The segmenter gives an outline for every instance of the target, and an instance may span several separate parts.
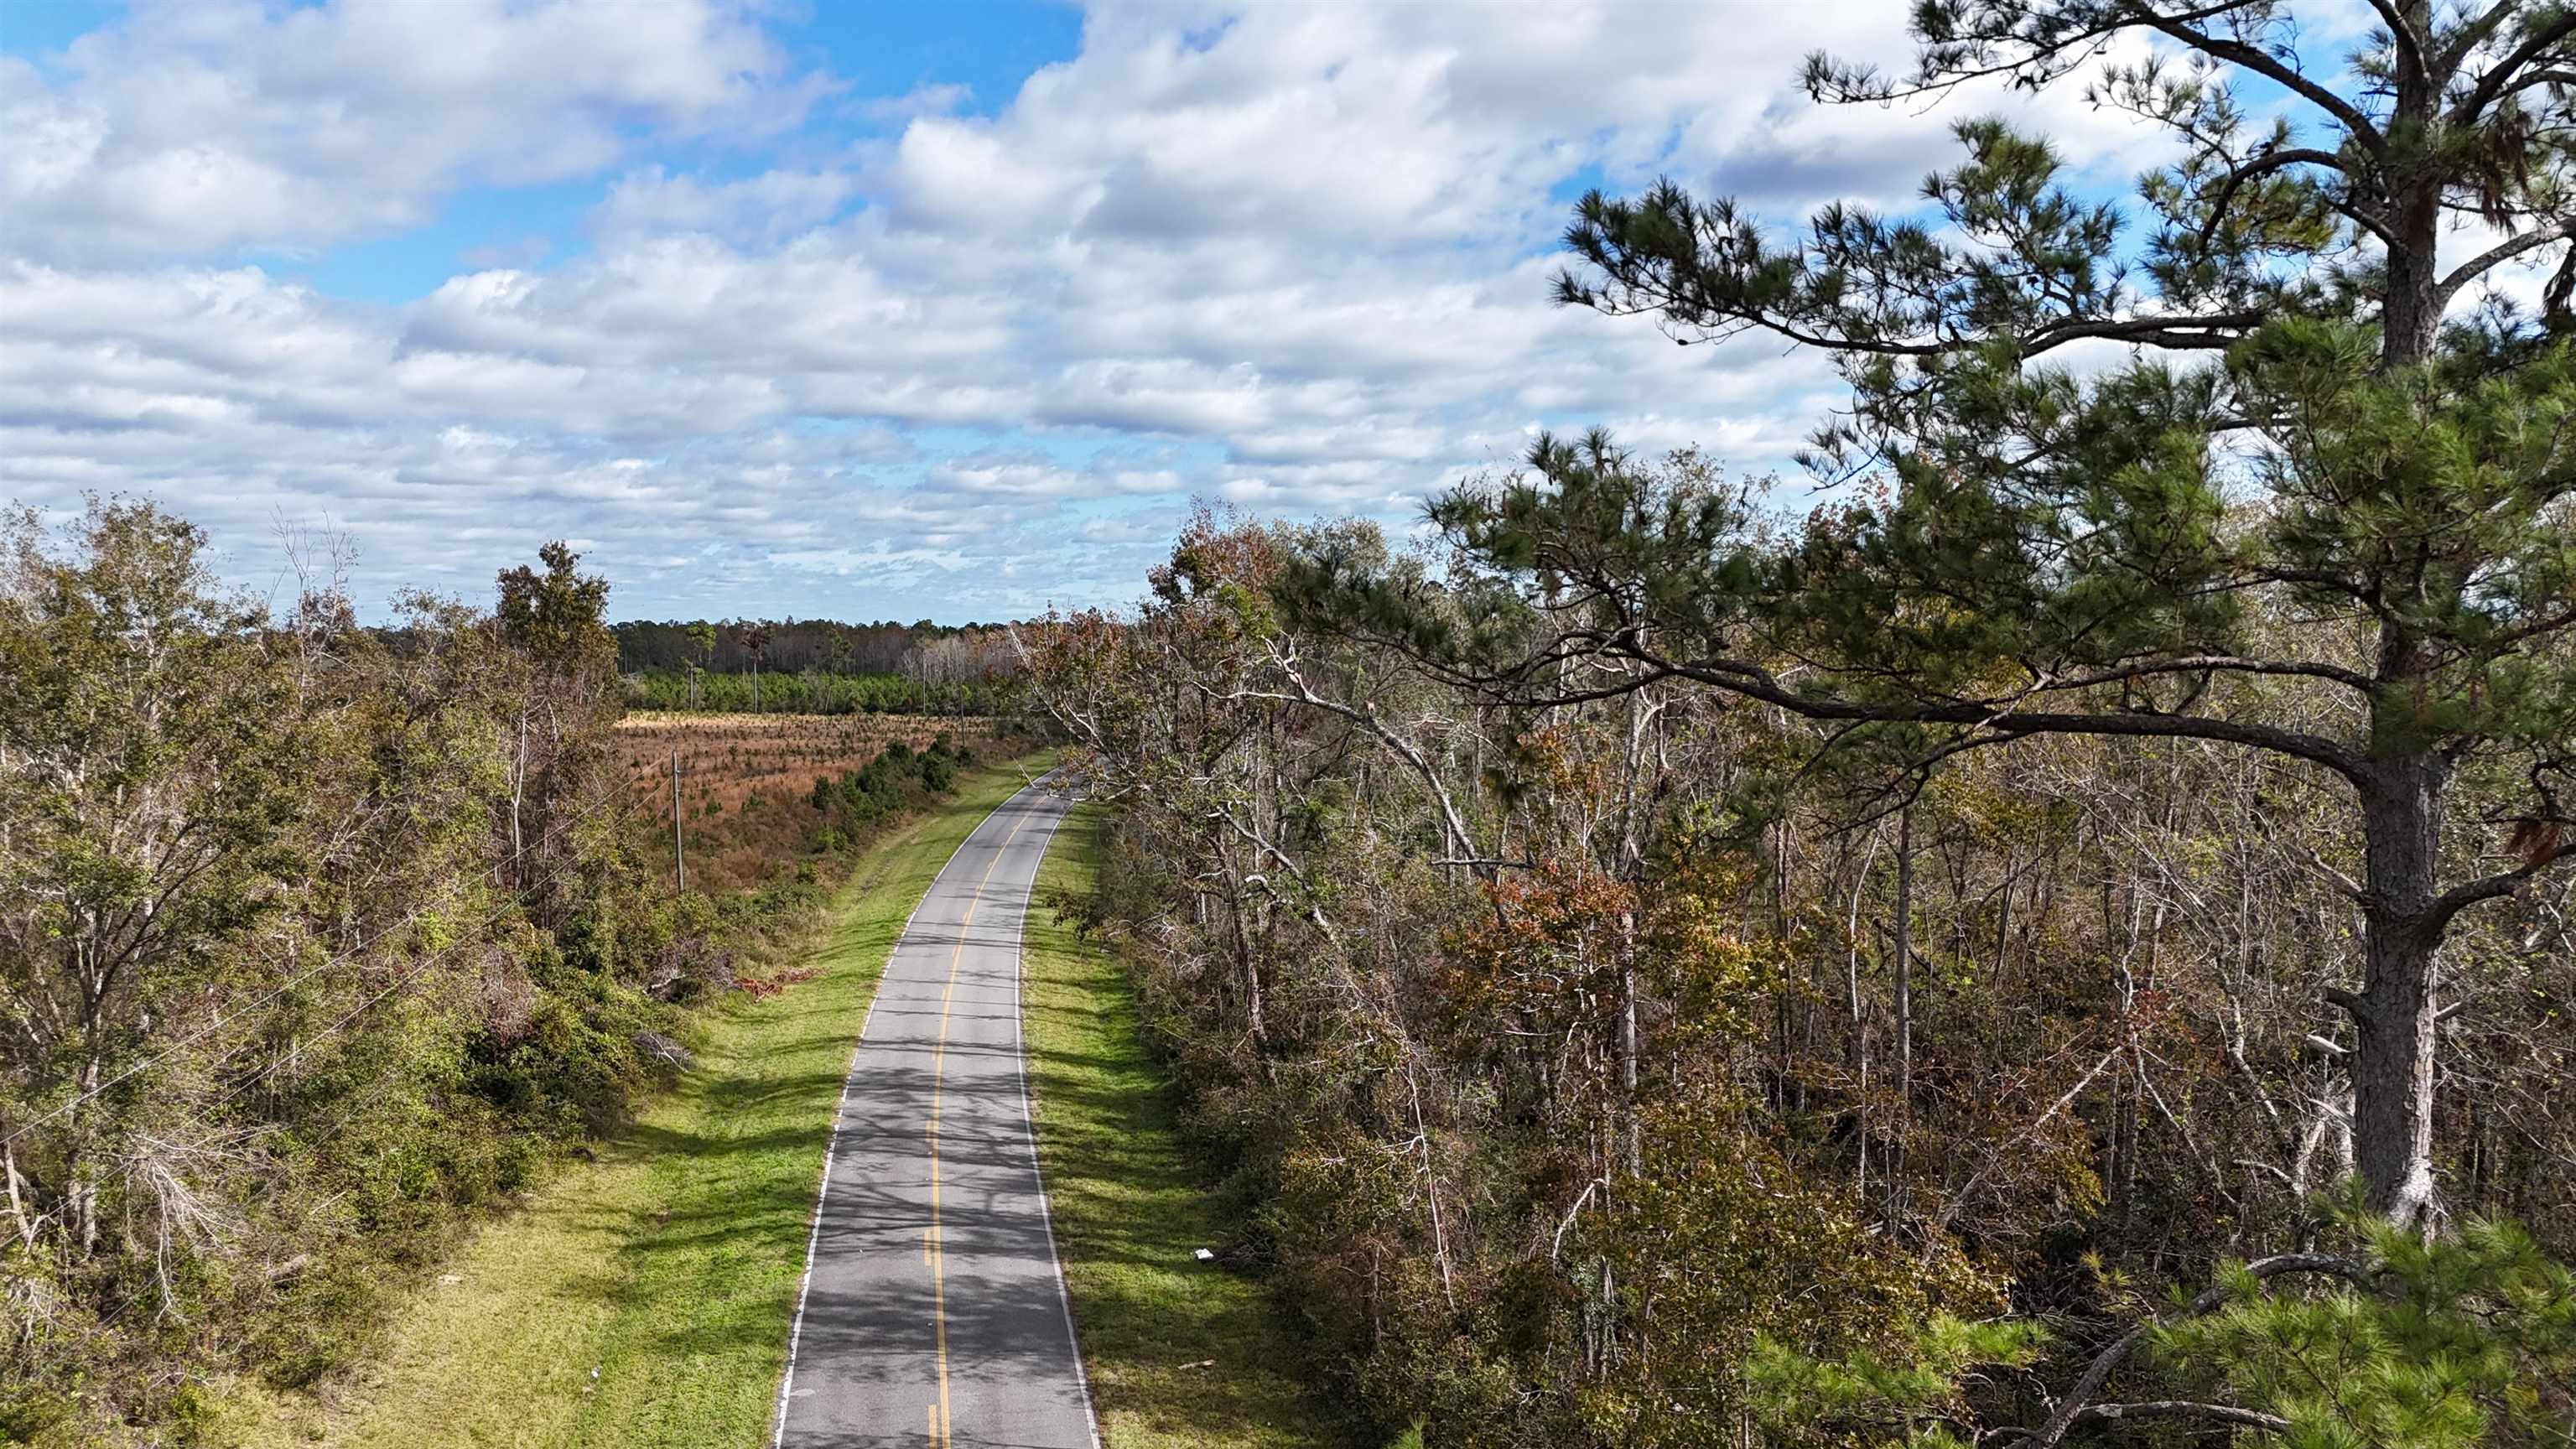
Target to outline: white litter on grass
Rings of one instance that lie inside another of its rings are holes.
[[[1211,1250],[1203,1247],[1195,1250],[1195,1259],[1200,1262],[1213,1262],[1217,1255]]]

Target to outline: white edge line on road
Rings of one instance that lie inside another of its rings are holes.
[[[809,1232],[809,1243],[792,1321],[786,1363],[778,1392],[772,1441],[773,1449],[783,1449],[787,1414],[808,1297],[818,1249],[823,1207],[842,1131],[843,1115],[859,1056],[886,978],[923,904],[928,901],[966,846],[1006,807],[1034,789],[1053,771],[1047,772],[996,804],[961,840],[916,901],[882,964],[848,1062],[827,1140]]]
[[[1038,863],[1030,878],[1029,899],[1023,904],[1015,946],[1015,1040],[1032,1168],[1071,1351],[1076,1382],[1085,1410],[1092,1449],[1099,1449],[1102,1443],[1096,1411],[1090,1392],[1067,1283],[1053,1227],[1028,1083],[1028,1067],[1024,1036],[1025,928],[1027,912],[1035,903],[1035,886],[1053,839],[1075,804],[1069,798],[1063,812],[1059,813],[1040,844]]]

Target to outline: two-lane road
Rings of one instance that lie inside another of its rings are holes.
[[[1012,797],[971,833],[925,894],[890,957],[853,1057],[831,1139],[776,1423],[781,1449],[874,1449],[878,1446],[1011,1446],[1015,1449],[1091,1449],[1097,1442],[1035,1154],[1020,1036],[1020,940],[1036,872],[1067,802],[1035,786]]]

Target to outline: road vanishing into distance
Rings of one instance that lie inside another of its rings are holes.
[[[974,830],[934,880],[896,944],[860,1033],[827,1152],[823,1184],[778,1407],[776,1440],[781,1449],[877,1449],[882,1446],[1090,1449],[1097,1441],[1035,1152],[1020,1034],[1020,945],[1038,865],[1068,803],[1039,784],[1014,795]]]

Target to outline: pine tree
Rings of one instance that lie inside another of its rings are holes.
[[[1785,539],[1746,494],[1670,483],[1602,437],[1540,440],[1521,479],[1459,491],[1433,506],[1459,562],[1436,587],[1326,556],[1291,583],[1314,623],[1391,643],[1460,681],[1523,704],[1581,699],[1667,680],[1691,681],[1821,722],[1834,749],[1886,751],[1917,775],[1956,753],[2051,733],[2222,742],[2304,763],[2348,786],[2362,847],[2340,879],[2367,923],[2357,988],[2332,997],[2352,1021],[2355,1149],[2374,1210],[2399,1223],[2436,1213],[2432,1136],[2441,946],[2459,912],[2517,891],[2562,862],[2576,818],[2576,363],[2567,340],[2576,200],[2565,137],[2576,110],[2576,9],[2516,0],[2456,12],[2423,0],[2374,0],[2382,23],[2347,71],[2301,51],[2293,8],[2266,0],[1924,0],[1913,11],[1920,64],[1908,78],[1813,58],[1806,85],[1824,103],[1927,97],[1983,75],[2044,87],[2142,36],[2155,58],[2101,67],[2090,94],[2170,132],[2183,151],[2124,204],[2079,196],[2052,146],[1992,119],[1958,124],[1964,163],[1928,180],[1920,216],[1828,205],[1797,240],[1778,240],[1731,200],[1699,201],[1675,184],[1577,205],[1561,302],[1653,319],[1685,344],[1759,331],[1830,354],[1853,389],[1850,411],[1819,431],[1807,461],[1830,481],[1875,474],[1894,486],[1821,509]],[[2557,263],[2536,318],[2492,299],[2461,315],[2499,267]],[[2509,782],[2521,801],[2506,819],[2447,821],[2445,806],[2464,771]],[[2067,368],[2063,348],[2108,342],[2133,349],[2127,364],[2087,375]],[[2313,726],[2266,718],[2256,706],[2283,688],[2309,692]],[[2238,91],[2249,82],[2289,98],[2280,120],[2257,124]],[[2504,235],[2464,256],[2451,231],[2470,218]],[[1466,609],[1426,607],[1431,586],[1475,595]]]
[[[2214,1284],[2093,1352],[2088,1371],[2049,1401],[2047,1415],[2027,1426],[1988,1423],[1995,1368],[2027,1369],[2051,1337],[2036,1324],[2016,1319],[1971,1323],[1936,1315],[1907,1330],[1895,1346],[1820,1359],[1765,1340],[1746,1367],[1763,1441],[1774,1446],[1903,1443],[1923,1449],[1992,1442],[2018,1449],[2049,1449],[2078,1429],[2153,1437],[2161,1427],[2230,1428],[2282,1449],[2451,1449],[2567,1443],[2571,1376],[2576,1376],[2576,1277],[2510,1220],[2472,1220],[2454,1235],[2433,1235],[2389,1223],[2354,1197],[2322,1204],[2334,1251],[2306,1251],[2223,1266]],[[2145,1358],[2176,1396],[2119,1401],[2104,1393],[2114,1376]]]
[[[2158,1357],[2177,1368],[2213,1373],[2236,1405],[2290,1449],[2468,1449],[2481,1445],[2565,1444],[2569,1433],[2569,1384],[2576,1381],[2576,1273],[2545,1255],[2526,1232],[2510,1221],[2476,1220],[2452,1235],[2432,1236],[2397,1228],[2348,1205],[2335,1214],[2343,1231],[2362,1243],[2350,1270],[2308,1281],[2325,1285],[2297,1292],[2257,1278],[2240,1265],[2221,1273],[2216,1311],[2178,1316],[2154,1334]]]

